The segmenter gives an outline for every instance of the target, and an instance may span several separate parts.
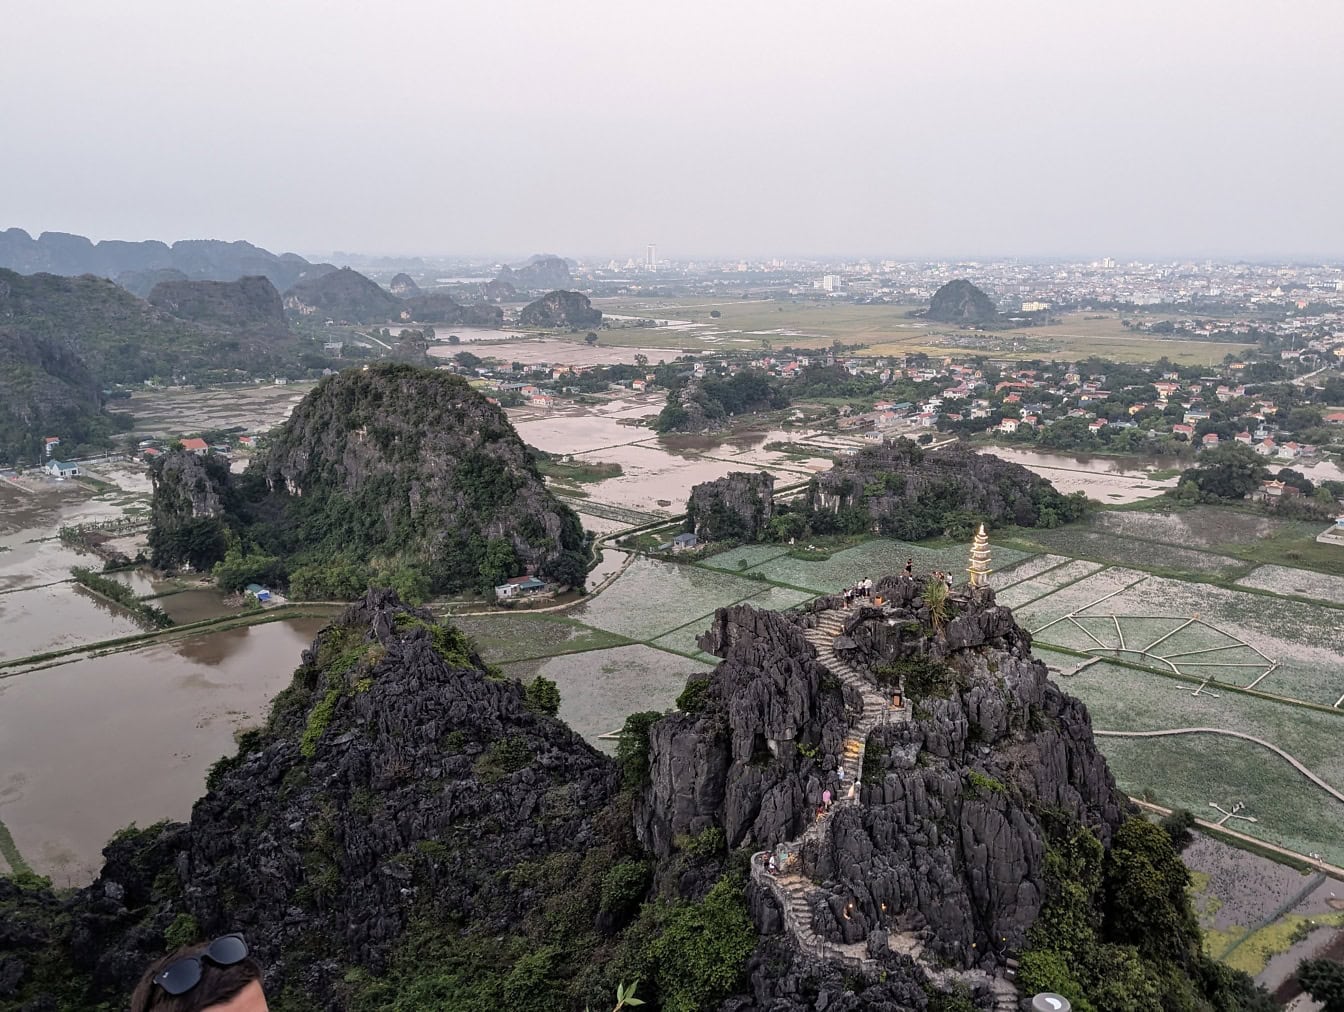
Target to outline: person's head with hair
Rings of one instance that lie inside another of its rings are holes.
[[[212,941],[184,947],[158,960],[147,969],[133,993],[130,1006],[131,1012],[269,1012],[262,986],[262,968],[248,953],[247,946],[240,935],[228,935]]]

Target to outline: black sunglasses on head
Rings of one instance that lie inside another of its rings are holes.
[[[176,996],[188,992],[201,981],[203,970],[202,959],[223,967],[235,965],[249,956],[249,949],[242,935],[237,932],[219,937],[210,942],[202,952],[173,961],[153,978],[153,982],[170,995]]]

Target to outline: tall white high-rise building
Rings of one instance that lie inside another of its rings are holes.
[[[646,252],[645,269],[653,272],[656,268],[656,248],[655,244],[651,243],[646,246]]]

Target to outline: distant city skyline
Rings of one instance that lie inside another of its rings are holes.
[[[532,0],[395,0],[375,8],[339,0],[239,1],[226,6],[142,0],[128,6],[69,0],[9,11],[0,85],[13,99],[0,117],[8,149],[0,224],[118,239],[243,238],[272,250],[513,257],[509,250],[639,258],[651,241],[662,259],[751,257],[1044,258],[1327,260],[1344,256],[1344,134],[1337,128],[1344,85],[1344,4],[1313,0],[1275,6],[1251,0],[1079,4],[1070,0],[972,0],[952,5],[864,0],[834,7],[788,0],[631,5],[603,0],[568,7]]]

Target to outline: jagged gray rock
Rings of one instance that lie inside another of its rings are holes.
[[[773,512],[774,475],[762,472],[732,472],[720,479],[695,485],[692,489],[687,504],[687,529],[696,533],[698,538],[709,541],[737,540],[752,542],[762,539],[768,528]]]
[[[786,927],[804,953],[815,947],[854,969],[895,968],[916,959],[936,986],[948,986],[950,967],[998,1007],[1010,1007],[1012,987],[995,976],[1007,956],[1021,950],[1045,900],[1045,810],[1090,826],[1106,844],[1128,808],[1093,741],[1086,708],[1047,681],[1045,665],[1031,657],[1031,639],[987,588],[960,587],[951,595],[950,616],[935,618],[925,600],[926,579],[898,576],[880,580],[869,603],[845,611],[839,597],[817,599],[805,613],[763,613],[746,604],[720,610],[699,645],[724,658],[701,695],[700,713],[672,715],[653,727],[650,741],[653,781],[635,812],[642,840],[656,853],[666,853],[676,835],[717,823],[733,843],[763,850],[789,840],[801,867],[753,894],[753,909],[763,932]],[[859,803],[837,804],[831,815],[803,831],[847,751],[862,767]],[[911,680],[887,688],[905,695],[902,719],[879,719],[873,712],[885,706],[877,676],[892,666]],[[845,745],[844,698],[857,704],[850,733],[866,736],[866,747]],[[676,770],[699,762],[694,790],[677,790]]]

